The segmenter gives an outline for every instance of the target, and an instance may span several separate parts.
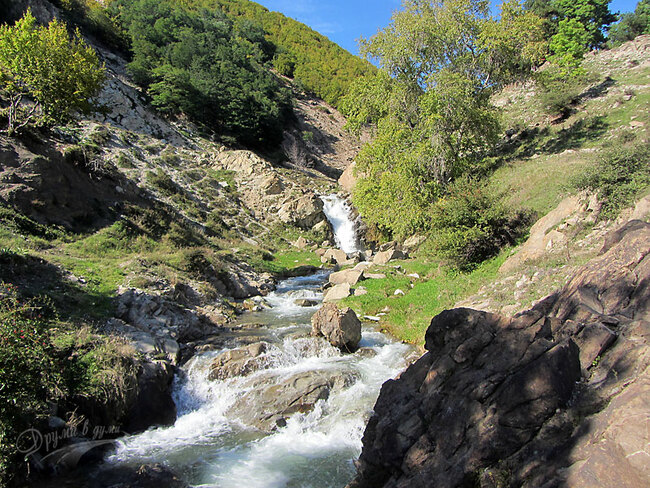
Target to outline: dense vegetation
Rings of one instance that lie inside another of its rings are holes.
[[[346,94],[351,84],[360,77],[373,73],[375,69],[371,64],[349,53],[323,36],[304,25],[277,12],[270,12],[259,4],[246,0],[181,0],[185,3],[196,5],[207,5],[220,4],[227,14],[234,17],[249,19],[262,27],[267,34],[268,38],[277,48],[273,61],[274,68],[282,74],[295,79],[295,83],[337,107],[342,96]]]
[[[615,47],[640,35],[646,34],[650,34],[650,0],[641,0],[638,3],[634,12],[625,13],[621,15],[620,21],[612,26],[609,33],[609,43]]]
[[[274,46],[267,42],[261,29],[249,22],[233,22],[221,10],[186,9],[171,1],[140,0],[136,1],[117,0],[110,5],[130,40],[133,56],[128,68],[136,82],[146,88],[156,109],[172,117],[184,115],[226,140],[257,148],[276,147],[281,142],[283,126],[291,114],[289,94],[264,65],[273,57]]]
[[[366,55],[378,60],[382,70],[374,78],[357,82],[343,104],[353,130],[370,123],[377,128],[374,141],[364,147],[357,160],[359,170],[363,175],[355,190],[354,201],[367,222],[384,237],[404,237],[413,233],[432,230],[432,204],[450,192],[450,183],[465,174],[479,174],[489,162],[486,157],[498,138],[500,130],[498,114],[490,101],[491,94],[503,84],[526,75],[543,54],[545,47],[539,18],[522,10],[515,1],[504,5],[500,21],[488,16],[488,2],[474,0],[453,0],[442,2],[404,1],[404,9],[394,15],[391,25],[365,43],[362,48]]]

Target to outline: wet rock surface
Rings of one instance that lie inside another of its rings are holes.
[[[536,487],[648,486],[650,479],[647,421],[650,411],[649,349],[650,224],[634,220],[609,236],[600,256],[582,268],[561,291],[514,318],[464,308],[448,310],[433,318],[426,335],[426,353],[399,377],[384,384],[364,436],[357,476],[349,487],[410,487],[513,486]]]
[[[298,412],[303,413],[311,411],[319,400],[326,400],[331,393],[350,386],[356,379],[353,373],[348,373],[339,371],[314,370],[296,373],[279,380],[269,375],[260,375],[251,378],[246,386],[251,389],[238,399],[228,411],[245,423],[253,426],[263,431],[270,432],[277,428],[286,425],[286,418]]]
[[[238,376],[246,376],[255,371],[263,368],[268,363],[262,356],[267,350],[268,344],[264,342],[258,342],[242,348],[228,350],[220,354],[213,360],[208,378],[211,380],[222,380]]]

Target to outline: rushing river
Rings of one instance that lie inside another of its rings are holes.
[[[320,338],[309,337],[310,319],[322,300],[321,286],[328,276],[324,271],[308,277],[294,278],[279,283],[277,290],[265,298],[272,307],[263,311],[247,313],[240,319],[242,324],[258,324],[255,328],[241,330],[249,343],[255,340],[268,342],[269,346],[263,354],[267,367],[248,376],[209,381],[208,374],[213,357],[229,348],[197,355],[183,367],[174,384],[174,397],[178,410],[178,419],[172,427],[152,429],[120,440],[116,451],[107,459],[108,463],[132,466],[155,462],[166,464],[193,486],[265,488],[278,487],[343,487],[354,475],[353,461],[360,455],[362,434],[382,383],[404,369],[410,348],[368,327],[363,330],[360,354],[343,354]],[[342,389],[333,390],[326,400],[319,400],[312,411],[291,415],[285,425],[268,435],[241,422],[232,408],[236,401],[250,389],[251,379],[260,374],[270,382],[279,382],[298,373],[315,371],[345,375],[355,380]],[[346,250],[356,250],[356,239],[345,202],[336,196],[323,197],[340,246]],[[303,307],[294,302],[303,297],[317,302],[317,306]],[[239,346],[236,337],[230,347]]]

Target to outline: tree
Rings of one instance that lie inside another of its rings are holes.
[[[365,176],[359,181],[353,197],[357,207],[371,225],[384,234],[400,237],[427,227],[430,222],[428,211],[431,204],[444,193],[450,182],[475,168],[496,140],[499,132],[498,112],[490,103],[490,96],[499,86],[530,73],[530,67],[538,63],[546,49],[542,40],[541,18],[525,11],[516,1],[505,3],[500,21],[490,17],[488,2],[483,0],[405,0],[401,11],[395,13],[389,26],[370,39],[362,42],[361,49],[366,56],[377,60],[382,70],[374,78],[358,81],[345,99],[343,105],[351,129],[356,130],[365,124],[374,124],[376,139],[363,148],[357,159],[359,171]]]
[[[616,20],[616,15],[611,12],[608,6],[611,0],[554,0],[553,5],[557,15],[555,19],[557,23],[556,31],[549,41],[549,47],[552,54],[550,60],[562,68],[571,70],[580,65],[585,52],[602,47],[605,41],[605,32],[610,24]]]
[[[98,92],[104,80],[104,70],[98,60],[96,53],[82,41],[78,31],[71,37],[68,33],[65,25],[55,19],[47,27],[39,25],[29,10],[14,26],[4,25],[0,27],[0,83],[8,99],[8,106],[1,111],[8,120],[7,132],[11,135],[21,128],[32,123],[46,123],[66,120],[73,110],[85,110],[89,108],[88,100]],[[31,101],[26,105],[25,100]]]

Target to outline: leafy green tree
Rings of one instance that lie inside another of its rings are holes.
[[[554,19],[558,22],[555,33],[549,42],[549,47],[552,54],[550,60],[560,67],[570,70],[579,66],[585,53],[589,50],[602,47],[605,41],[605,32],[610,24],[616,20],[616,16],[609,9],[610,0],[553,0],[553,6],[557,15]]]
[[[499,132],[498,112],[490,103],[490,97],[495,89],[530,72],[530,67],[538,62],[545,51],[542,35],[541,19],[513,1],[504,5],[501,21],[489,16],[487,0],[445,0],[441,1],[405,0],[401,11],[395,13],[389,26],[360,46],[367,57],[376,59],[381,67],[380,73],[369,80],[359,80],[342,103],[351,129],[356,130],[367,124],[375,126],[375,140],[363,148],[357,160],[359,170],[363,175],[354,193],[355,204],[368,222],[384,235],[401,237],[430,225],[428,210],[431,204],[443,194],[451,181],[475,168],[496,140]]]
[[[53,20],[47,27],[39,25],[29,10],[14,26],[4,25],[0,26],[0,83],[8,100],[8,106],[1,111],[8,121],[7,131],[10,135],[31,123],[45,123],[65,120],[73,110],[85,110],[89,108],[88,100],[99,91],[104,80],[104,70],[98,60],[96,53],[82,41],[78,30],[71,39],[63,23]],[[30,104],[24,104],[25,100],[31,100]]]
[[[650,0],[641,0],[637,5],[634,12],[622,14],[620,21],[612,26],[609,32],[609,38],[612,46],[617,46],[625,42],[633,39],[640,35],[646,34],[650,34]]]

